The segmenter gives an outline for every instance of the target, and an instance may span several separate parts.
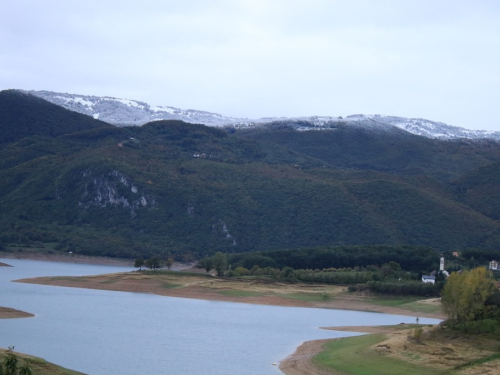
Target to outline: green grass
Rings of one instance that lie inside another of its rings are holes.
[[[381,297],[383,296],[371,299],[367,299],[366,302],[378,305],[385,306],[395,307],[399,307],[402,305],[415,302],[422,299],[421,297],[411,297],[407,296],[395,297]]]
[[[441,306],[439,305],[428,304],[416,302],[413,302],[405,304],[399,306],[407,310],[415,312],[433,313],[441,311]]]
[[[85,282],[89,281],[88,278],[84,277],[80,277],[64,276],[61,276],[57,277],[52,277],[51,280],[56,281],[62,281],[79,282]]]
[[[379,297],[367,300],[366,302],[377,305],[382,306],[397,307],[411,311],[415,312],[432,313],[439,312],[441,309],[440,305],[436,305],[418,302],[418,301],[422,300],[422,297],[408,296],[400,296],[388,298],[386,297]]]
[[[499,359],[500,359],[500,353],[497,353],[490,356],[483,358],[478,359],[467,363],[456,367],[457,370],[465,369],[466,368],[471,367],[485,363]]]
[[[182,286],[183,285],[168,282],[164,282],[161,286],[164,288],[168,289],[172,289],[177,288]]]
[[[186,271],[182,271],[160,270],[146,270],[144,269],[140,271],[138,270],[135,272],[140,272],[146,275],[173,275],[177,277],[194,277],[192,276],[199,277],[214,278],[214,276],[210,274],[206,273],[190,272]]]
[[[403,353],[403,355],[411,359],[416,360],[420,360],[421,356],[417,354],[411,353]]]
[[[286,298],[303,301],[316,302],[325,302],[331,299],[330,295],[326,293],[292,293],[288,294],[283,294],[282,296]]]
[[[419,375],[424,374],[428,375],[443,374],[443,372],[418,364],[411,363],[384,356],[370,349],[372,346],[385,340],[386,336],[383,334],[372,334],[340,339],[328,342],[324,347],[325,351],[313,357],[313,362],[317,365],[326,369],[339,371],[351,375],[398,375],[402,374],[409,375]]]
[[[265,294],[266,293],[250,291],[234,290],[226,290],[224,291],[220,291],[219,294],[227,296],[246,297],[252,297],[261,296]]]
[[[18,359],[18,367],[20,367],[24,364],[24,360],[28,359],[34,375],[51,375],[55,374],[66,375],[83,375],[82,373],[64,368],[51,363],[41,358],[19,353],[15,352]],[[2,362],[6,356],[5,349],[0,349],[0,362]]]

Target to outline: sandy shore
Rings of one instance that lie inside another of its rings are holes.
[[[14,309],[5,307],[0,307],[0,319],[4,319],[23,318],[34,317],[34,315],[29,313]]]
[[[316,340],[304,342],[294,353],[281,362],[279,367],[281,371],[287,375],[341,375],[337,372],[325,371],[315,366],[311,360],[317,354],[322,351],[323,345],[332,339],[325,339],[323,340]]]
[[[328,286],[332,291],[333,297],[327,301],[318,301],[289,298],[289,295],[318,293],[316,289],[327,286],[312,286],[304,284],[289,284],[277,282],[247,281],[210,277],[186,276],[146,274],[139,272],[113,274],[71,278],[65,277],[44,277],[16,280],[18,282],[47,285],[116,291],[150,293],[165,296],[208,300],[294,307],[309,307],[373,312],[443,319],[444,315],[440,312],[432,313],[421,312],[417,313],[397,307],[372,304],[361,298],[344,293],[342,287]]]
[[[0,306],[0,319],[7,319],[20,318],[33,317],[34,315],[29,313],[14,309]],[[0,263],[0,267],[12,267],[11,265],[1,262]]]

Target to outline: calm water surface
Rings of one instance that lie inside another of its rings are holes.
[[[200,374],[235,375],[281,374],[278,368],[272,365],[292,353],[303,341],[355,335],[355,333],[327,331],[317,328],[324,326],[397,324],[403,322],[415,323],[415,317],[336,310],[266,306],[163,297],[148,294],[105,291],[15,283],[10,280],[40,276],[74,276],[129,271],[131,268],[6,259],[0,260],[15,267],[0,267],[0,306],[10,307],[36,314],[34,318],[0,320],[0,347],[15,345],[16,351],[28,353],[69,368],[89,374],[163,374],[196,375]],[[435,323],[439,320],[421,318],[420,323]]]

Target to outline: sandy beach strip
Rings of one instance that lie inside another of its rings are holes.
[[[315,366],[312,362],[312,358],[317,354],[323,350],[323,345],[333,340],[339,340],[337,339],[324,339],[322,340],[317,340],[307,341],[300,345],[293,354],[289,356],[281,362],[279,367],[282,372],[287,375],[341,375],[341,373],[337,372],[326,371]]]
[[[23,318],[34,317],[34,315],[33,314],[7,307],[0,307],[0,319],[6,319]]]
[[[293,307],[307,307],[385,313],[399,315],[415,315],[416,313],[398,307],[377,305],[371,303],[339,296],[324,302],[286,298],[287,291],[276,286],[276,293],[258,293],[242,297],[225,292],[233,290],[235,281],[229,279],[186,277],[177,280],[174,276],[156,277],[152,275],[142,275],[138,272],[123,273],[70,278],[48,277],[41,277],[17,280],[16,282],[90,289],[146,293],[150,293],[162,296],[207,300]],[[419,312],[418,316],[422,317],[443,319],[444,315],[440,312],[432,313]],[[249,284],[249,288],[244,290],[259,290],[259,285]],[[182,280],[183,285],[173,285]],[[165,285],[170,283],[174,286],[170,288]],[[288,287],[284,284],[283,288]]]

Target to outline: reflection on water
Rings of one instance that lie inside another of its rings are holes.
[[[320,326],[397,324],[403,322],[413,323],[416,318],[382,314],[320,309],[281,307],[185,299],[137,293],[105,291],[14,283],[9,280],[39,276],[74,276],[129,271],[131,268],[19,260],[0,260],[15,267],[0,267],[0,306],[10,307],[36,314],[35,318],[0,320],[0,347],[15,345],[16,350],[38,356],[63,366],[90,374],[146,374],[150,373],[195,375],[202,374],[280,374],[279,368],[271,365],[292,353],[302,341],[353,335],[349,333],[320,330]],[[434,323],[438,320],[420,318],[421,323]]]

